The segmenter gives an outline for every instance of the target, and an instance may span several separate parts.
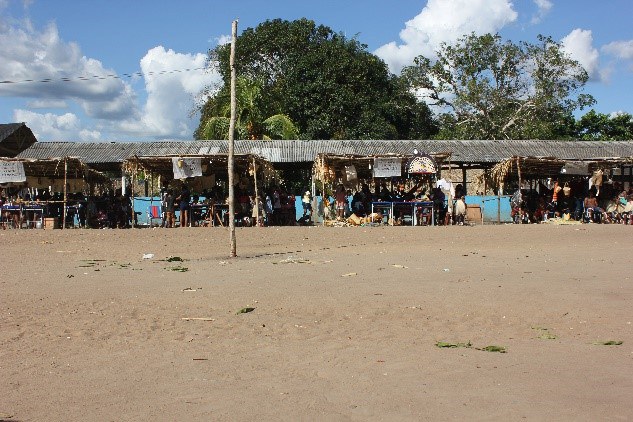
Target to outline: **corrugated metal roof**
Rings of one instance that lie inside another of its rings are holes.
[[[518,140],[503,141],[481,140],[398,140],[394,141],[380,140],[330,140],[252,141],[235,141],[235,154],[255,154],[263,157],[274,163],[290,163],[313,162],[318,153],[359,155],[402,154],[411,154],[414,149],[427,153],[437,153],[448,152],[452,154],[450,161],[454,163],[495,163],[514,156],[553,157],[570,160],[578,160],[600,158],[627,157],[633,156],[633,141],[554,141],[534,140],[530,141]],[[86,164],[113,163],[121,163],[126,159],[135,155],[140,156],[190,155],[203,154],[228,153],[227,141],[174,141],[91,143],[69,142],[38,142],[17,156],[23,158],[48,158],[69,156],[80,157]]]

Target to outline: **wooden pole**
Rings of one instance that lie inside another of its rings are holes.
[[[230,53],[231,87],[230,86],[231,100],[231,110],[228,141],[228,170],[229,192],[229,222],[230,244],[230,257],[236,257],[235,221],[234,220],[235,215],[234,198],[234,142],[236,113],[236,80],[235,55],[238,20],[232,21],[232,37]]]
[[[522,182],[521,172],[520,165],[520,159],[521,158],[517,157],[516,160],[518,176],[519,191],[521,190]]]
[[[254,174],[253,175],[254,179],[255,201],[256,213],[255,211],[256,218],[255,225],[259,226],[259,221],[260,217],[259,210],[259,196],[257,178],[257,169],[255,157],[252,157],[253,169]]]
[[[134,168],[134,173],[132,174],[131,181],[130,193],[131,197],[131,214],[132,220],[131,225],[133,229],[135,226],[135,192],[134,188],[136,181],[136,173],[138,172],[138,168],[136,165]]]
[[[68,169],[67,158],[64,158],[64,183],[63,196],[64,194],[63,201],[63,212],[62,231],[65,227],[67,215],[67,173]]]

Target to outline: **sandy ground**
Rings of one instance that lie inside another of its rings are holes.
[[[633,420],[633,273],[631,265],[633,226],[526,226],[471,227],[297,228],[250,228],[237,230],[238,258],[228,259],[228,232],[221,228],[109,230],[60,230],[0,231],[0,421],[90,421],[329,420]],[[438,348],[436,342],[471,343],[470,347]],[[505,347],[507,354],[480,350],[491,345]],[[169,256],[180,256],[185,262],[166,262]],[[621,345],[594,344],[608,341],[623,341]],[[142,259],[144,253],[154,253],[154,259]],[[249,306],[253,312],[236,313]]]

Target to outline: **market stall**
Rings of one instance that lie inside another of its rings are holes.
[[[629,188],[633,161],[633,157],[608,157],[583,160],[567,160],[551,157],[513,157],[499,163],[484,173],[484,183],[489,185],[498,192],[500,198],[504,192],[511,194],[512,217],[515,222],[539,222],[553,216],[564,216],[569,219],[580,220],[587,203],[585,199],[598,201],[604,206],[621,192]]]
[[[156,179],[163,192],[167,189],[180,190],[184,185],[191,192],[191,196],[199,200],[190,204],[191,209],[206,219],[205,225],[225,224],[222,217],[228,209],[226,195],[228,191],[228,154],[208,154],[206,155],[179,155],[158,157],[154,156],[143,157],[135,156],[125,160],[123,166],[124,170],[132,179],[131,187],[135,186],[135,179],[149,175],[152,182]],[[252,196],[257,201],[255,206],[258,211],[261,207],[262,188],[277,180],[277,175],[271,163],[262,157],[251,154],[235,155],[235,164],[236,174],[234,178],[237,189],[248,198]],[[161,198],[149,197],[149,207],[161,207]],[[159,215],[164,211],[160,210]]]
[[[345,189],[353,205],[349,207],[351,222],[368,222],[385,221],[392,225],[406,223],[412,225],[433,224],[435,220],[432,193],[435,187],[434,183],[441,171],[441,165],[450,157],[450,153],[421,154],[416,152],[412,154],[352,155],[318,154],[313,167],[313,190],[317,186],[326,199],[320,208],[324,210],[324,223],[333,218],[327,210],[329,204],[328,197],[337,202],[338,191]],[[339,212],[335,218],[342,220]],[[358,214],[364,214],[364,219],[360,219]],[[357,192],[352,196],[353,191]]]
[[[20,227],[43,227],[46,218],[50,218],[50,225],[54,227],[58,225],[65,226],[69,215],[74,217],[81,205],[75,197],[93,193],[96,187],[110,186],[110,181],[105,175],[89,168],[77,157],[64,157],[48,159],[34,159],[0,158],[0,189],[2,189],[2,213],[1,222],[3,226]]]

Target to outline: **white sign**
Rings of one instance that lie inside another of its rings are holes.
[[[375,178],[386,177],[401,177],[401,169],[402,163],[401,158],[374,158],[374,167],[373,172]]]
[[[174,179],[185,179],[191,177],[202,176],[201,162],[201,158],[187,158],[173,157],[172,160],[173,171],[174,175]]]
[[[23,162],[13,161],[6,162],[0,162],[0,183],[17,182],[26,182],[26,177]]]

